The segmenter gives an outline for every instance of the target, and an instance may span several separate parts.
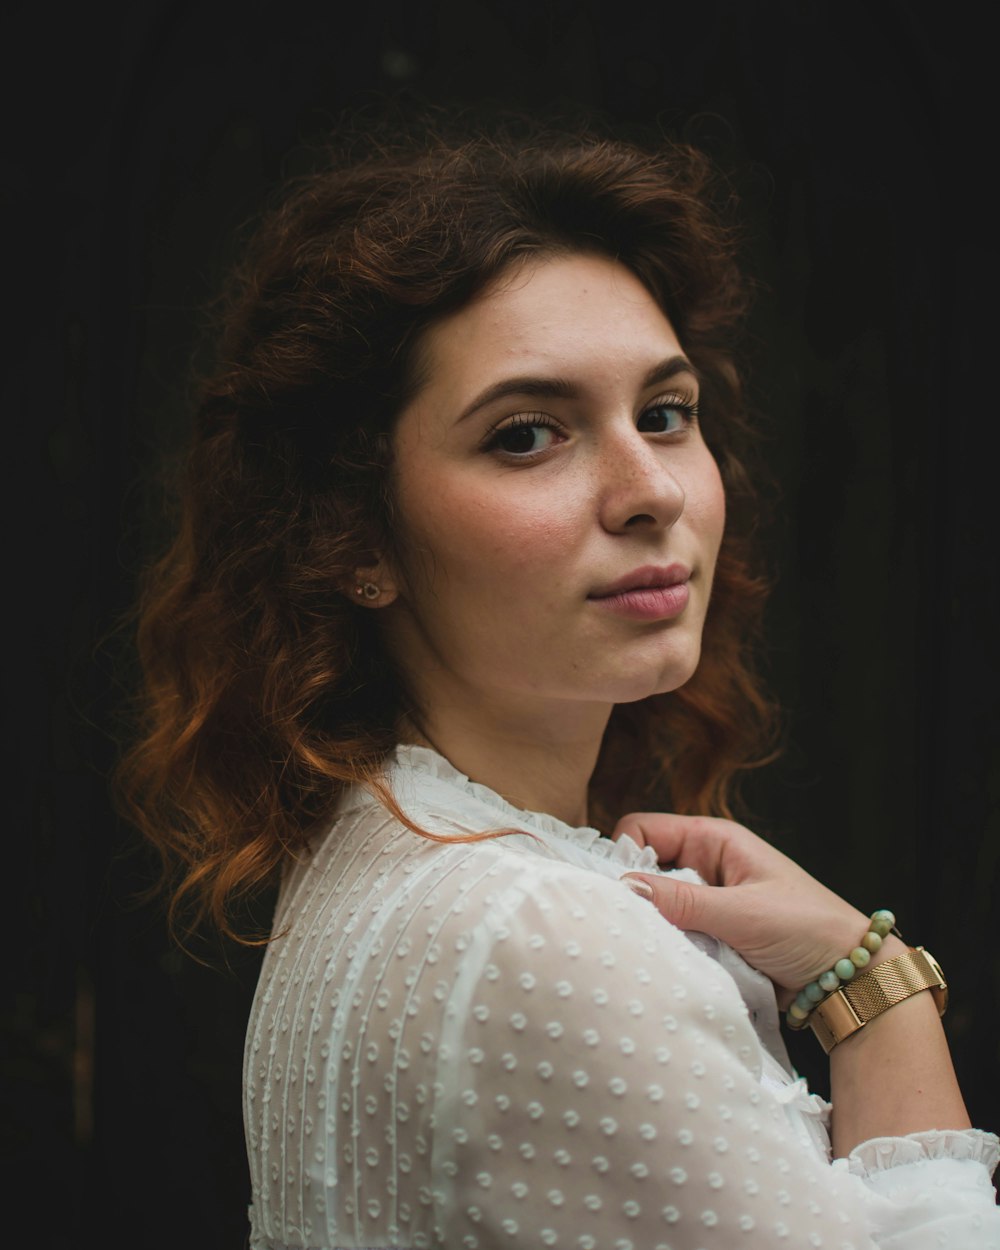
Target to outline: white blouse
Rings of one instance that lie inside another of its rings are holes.
[[[248,1028],[244,1073],[246,1131],[252,1178],[251,1250],[445,1247],[450,1250],[535,1247],[583,1250],[772,1250],[784,1246],[836,1250],[1000,1250],[1000,1218],[990,1177],[1000,1158],[997,1136],[976,1130],[927,1132],[867,1142],[831,1163],[827,1104],[793,1074],[781,1039],[771,983],[718,940],[678,930],[617,879],[626,871],[657,872],[653,850],[516,809],[427,749],[401,746],[388,766],[388,781],[403,809],[421,828],[446,837],[501,828],[523,832],[475,843],[427,840],[406,829],[361,789],[344,796],[331,831],[286,874]]]

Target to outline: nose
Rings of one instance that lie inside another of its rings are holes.
[[[618,533],[645,528],[651,530],[669,529],[683,512],[686,495],[682,484],[671,465],[670,449],[653,443],[630,423],[629,430],[605,441],[598,453],[600,516],[602,526],[609,532]]]

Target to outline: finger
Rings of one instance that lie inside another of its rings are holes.
[[[631,825],[624,827],[621,820],[610,835],[612,841],[617,841],[623,837],[627,837],[634,841],[640,849],[644,848],[646,844],[642,834],[637,825]]]
[[[726,860],[733,861],[732,844],[735,832],[740,828],[729,821],[715,818],[654,812],[650,813],[632,813],[619,820],[612,836],[627,835],[641,846],[649,845],[653,848],[661,864],[694,868],[705,881],[714,885],[725,884],[727,879],[725,869]]]
[[[718,935],[720,919],[725,928],[725,890],[676,879],[638,874],[626,874],[621,878],[622,882],[653,904],[666,919],[680,929]]]

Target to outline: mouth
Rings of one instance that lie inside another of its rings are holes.
[[[680,615],[688,604],[691,572],[685,565],[673,564],[667,567],[648,566],[635,570],[617,581],[588,596],[589,600],[614,614],[636,620],[655,621],[669,620]]]
[[[685,584],[690,580],[691,572],[687,567],[678,562],[666,567],[647,566],[637,569],[604,588],[591,593],[588,598],[594,600],[603,600],[638,591],[651,590],[661,590]]]

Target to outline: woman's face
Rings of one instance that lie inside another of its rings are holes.
[[[719,472],[697,425],[698,380],[665,316],[635,274],[616,262],[593,255],[573,254],[534,259],[509,271],[466,308],[429,328],[421,344],[421,389],[399,418],[394,438],[394,486],[401,557],[381,570],[382,586],[398,596],[381,616],[387,640],[426,710],[473,701],[483,714],[505,716],[635,700],[679,687],[695,670],[724,521],[724,497]]]

